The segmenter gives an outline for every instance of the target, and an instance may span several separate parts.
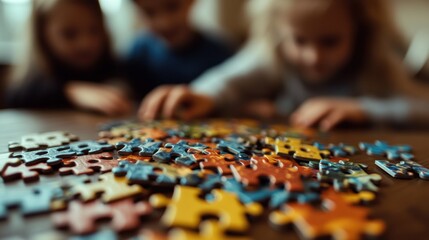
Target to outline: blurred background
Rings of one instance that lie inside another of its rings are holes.
[[[198,0],[194,10],[193,21],[201,30],[225,39],[238,48],[246,37],[247,26],[244,11],[245,0]],[[428,62],[429,54],[429,0],[391,0],[399,25],[408,38],[410,45],[409,53],[406,58],[412,68],[414,67],[420,71],[422,60]],[[31,4],[31,0],[0,0],[0,83],[4,83],[5,79],[5,75],[9,66],[13,65],[15,52],[19,49],[20,37],[30,12]],[[106,17],[114,42],[115,51],[120,55],[125,52],[134,36],[140,29],[145,27],[137,19],[137,13],[130,0],[100,0],[101,6]],[[428,65],[427,63],[425,72],[429,72]]]

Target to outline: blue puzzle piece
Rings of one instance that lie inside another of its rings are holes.
[[[429,169],[424,167],[421,165],[413,161],[410,160],[400,161],[400,165],[405,166],[407,166],[411,168],[420,178],[425,180],[429,180]]]
[[[367,167],[360,164],[355,163],[351,162],[347,162],[341,161],[337,163],[324,159],[319,162],[319,168],[318,179],[322,181],[333,182],[334,188],[338,191],[342,191],[348,188],[353,187],[355,191],[371,191],[375,192],[378,191],[378,187],[374,183],[381,181],[381,176],[377,174],[367,174],[363,168]]]
[[[0,188],[0,220],[7,218],[7,214],[8,208],[18,206],[22,214],[26,216],[31,215],[39,214],[49,212],[51,208],[52,201],[55,199],[59,199],[63,197],[63,190],[59,187],[55,187],[47,185],[42,186],[30,188],[11,188],[13,189]]]
[[[248,147],[243,144],[233,140],[227,140],[220,139],[218,142],[217,148],[220,150],[228,152],[233,154],[240,160],[249,160],[252,153],[251,152],[248,148]]]
[[[115,149],[116,148],[112,145],[106,142],[102,142],[87,140],[89,141],[80,141],[72,143],[69,145],[72,150],[75,151],[77,156],[84,155],[93,154],[111,151]]]
[[[192,153],[194,151],[200,152],[204,152],[204,150],[208,148],[206,145],[199,143],[194,144],[190,144],[187,142],[182,140],[175,144],[167,143],[164,147],[172,149],[168,152],[161,149],[156,152],[153,156],[154,160],[161,163],[168,163],[173,160],[177,164],[185,165],[186,166],[190,166],[196,163],[198,161],[194,157]]]
[[[375,164],[391,176],[395,178],[398,178],[409,179],[414,177],[414,174],[408,166],[404,166],[400,164],[396,163],[391,163],[390,161],[384,160],[375,160]]]
[[[243,204],[246,204],[254,202],[262,202],[270,199],[273,194],[284,191],[283,189],[274,188],[266,187],[262,187],[256,190],[248,190],[239,182],[234,178],[227,178],[220,175],[209,175],[198,187],[204,191],[209,191],[215,188],[221,188],[226,191],[235,193]]]
[[[135,138],[128,142],[120,142],[116,144],[116,148],[118,149],[118,154],[123,155],[127,155],[135,153],[133,152],[138,152],[139,156],[151,156],[156,153],[161,146],[163,142],[156,142],[152,139],[149,138],[143,141],[139,138]]]
[[[34,165],[45,161],[49,165],[54,165],[61,164],[63,158],[69,158],[75,156],[77,153],[68,146],[53,147],[49,148],[40,150],[30,151],[25,151],[17,153],[17,152],[13,153],[11,156],[15,158],[20,158],[27,165]]]
[[[411,152],[412,150],[411,146],[407,145],[390,145],[385,142],[377,140],[374,144],[362,142],[359,145],[360,149],[364,151],[369,155],[374,156],[386,156],[390,160],[411,160],[415,157],[414,156]]]
[[[190,174],[185,176],[176,176],[170,175],[163,173],[163,166],[159,164],[152,163],[140,161],[134,163],[127,161],[120,161],[117,167],[112,170],[115,176],[124,176],[128,179],[130,183],[143,184],[149,184],[174,185],[179,182],[184,183],[190,185],[194,184],[198,184],[193,181],[198,181],[195,176],[191,176],[194,174]]]
[[[344,143],[337,144],[339,145],[330,144],[327,146],[318,142],[314,142],[316,143],[312,144],[320,150],[329,150],[333,156],[338,157],[344,157],[356,154],[357,153],[357,149],[353,146],[349,145],[345,145]]]
[[[119,238],[114,231],[108,229],[104,229],[106,230],[99,231],[95,233],[87,235],[81,236],[74,236],[69,238],[69,240],[115,240],[119,239]]]
[[[285,190],[278,192],[274,193],[271,199],[270,203],[270,207],[274,208],[278,208],[282,206],[284,204],[288,202],[296,201],[300,203],[312,203],[319,202],[321,198],[320,191],[320,186],[321,188],[320,182],[308,180],[309,181],[304,181],[304,191],[300,192],[290,192]]]

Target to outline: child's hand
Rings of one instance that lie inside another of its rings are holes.
[[[187,120],[204,117],[210,114],[214,110],[215,106],[214,100],[207,96],[193,93],[186,85],[166,85],[165,86],[161,86],[155,89],[144,98],[139,109],[138,115],[141,120],[152,120],[159,117],[170,118],[177,118]]]
[[[273,101],[265,100],[257,100],[247,103],[243,108],[243,115],[248,116],[254,118],[265,119],[274,119],[276,116],[276,109],[274,104]]]
[[[357,100],[344,98],[315,98],[305,101],[291,116],[290,122],[291,120],[292,125],[300,127],[309,127],[317,125],[324,131],[331,129],[340,123],[346,121],[356,123],[361,123],[367,120],[367,117],[360,104]]]
[[[108,115],[112,116],[117,115],[122,115],[129,114],[133,108],[131,103],[123,91],[117,88],[108,85],[102,84],[89,83],[85,82],[74,81],[67,84],[65,88],[65,93],[70,102],[75,106],[82,109],[91,110],[99,112]]]

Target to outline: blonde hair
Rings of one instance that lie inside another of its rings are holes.
[[[392,69],[392,66],[397,66],[401,61],[401,54],[405,53],[407,46],[405,37],[399,31],[390,8],[389,1],[385,0],[340,0],[348,3],[354,19],[356,27],[358,25],[358,35],[364,33],[364,36],[356,36],[360,38],[364,37],[361,45],[363,49],[359,72],[357,77],[361,80],[361,89],[367,93],[377,95],[384,95],[387,93],[391,93],[392,89],[386,88],[388,80],[396,91],[404,86],[400,83],[405,81],[398,76],[404,77],[405,73],[397,74],[392,72],[405,70],[404,68],[396,69]],[[278,46],[280,39],[275,27],[276,17],[279,12],[283,13],[292,6],[292,1],[303,1],[301,0],[250,0],[248,7],[248,16],[251,23],[251,32],[250,44],[262,44],[276,70],[281,70],[281,66],[276,46]],[[326,0],[328,5],[333,1],[341,1],[339,0]]]
[[[32,0],[32,11],[30,16],[24,33],[23,42],[19,44],[20,48],[16,57],[16,65],[12,70],[10,78],[12,84],[19,84],[30,74],[36,69],[40,72],[48,76],[52,76],[54,69],[53,69],[54,61],[48,52],[48,46],[46,40],[43,35],[47,15],[51,12],[54,7],[61,3],[68,2],[82,4],[93,10],[95,15],[99,16],[104,23],[104,17],[98,0]],[[111,58],[110,42],[107,31],[103,25],[103,31],[105,35],[106,44],[104,54],[107,58]]]

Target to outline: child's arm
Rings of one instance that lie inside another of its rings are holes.
[[[190,87],[184,86],[162,86],[149,93],[142,102],[139,112],[140,119],[152,119],[156,118],[160,115],[167,118],[171,118],[175,117],[188,119],[204,117],[217,110],[227,115],[236,109],[241,103],[260,98],[268,98],[273,96],[272,93],[279,89],[280,82],[266,70],[264,58],[260,56],[261,54],[259,49],[248,47],[232,58],[225,63],[205,73],[198,79],[193,82]]]

